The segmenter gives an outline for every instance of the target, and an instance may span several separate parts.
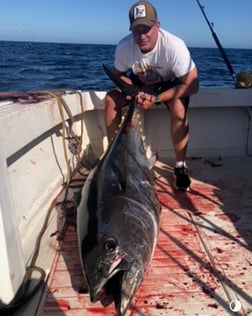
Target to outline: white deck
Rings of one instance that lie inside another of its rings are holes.
[[[192,186],[189,192],[175,192],[172,186],[173,178],[172,161],[163,158],[155,167],[156,175],[156,185],[162,208],[162,222],[155,254],[150,268],[142,285],[139,289],[126,316],[153,316],[157,315],[186,316],[200,315],[204,316],[227,315],[235,315],[230,308],[231,301],[239,301],[242,307],[237,315],[249,315],[252,311],[252,208],[252,167],[251,158],[238,156],[237,157],[226,157],[217,162],[221,165],[215,167],[206,159],[189,160],[189,164],[192,178]],[[90,316],[115,315],[113,304],[105,309],[98,303],[94,304],[90,303],[88,294],[80,293],[83,283],[78,253],[76,249],[77,245],[75,228],[69,226],[64,241],[56,247],[57,251],[51,254],[54,259],[48,282],[45,286],[45,292],[40,302],[38,312],[34,315],[34,305],[21,310],[15,315],[60,316]],[[47,235],[54,232],[56,228],[49,227]]]

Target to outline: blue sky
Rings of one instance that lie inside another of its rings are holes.
[[[128,33],[128,9],[135,2],[131,0],[43,0],[0,0],[0,40],[57,42],[70,43],[83,43],[116,44],[120,38]],[[214,23],[214,29],[224,48],[252,48],[252,0],[200,0],[210,21]],[[156,7],[162,27],[183,38],[189,47],[216,47],[209,29],[197,4],[196,0],[153,0],[152,4]]]

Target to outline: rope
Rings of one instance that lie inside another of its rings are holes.
[[[50,217],[54,206],[51,206],[48,211],[42,227],[37,237],[35,244],[34,251],[30,264],[26,269],[26,271],[19,289],[12,301],[8,304],[0,304],[0,315],[5,315],[9,312],[12,312],[28,301],[32,297],[34,296],[44,282],[46,277],[46,272],[40,267],[36,266],[36,262],[38,258],[42,238],[47,228]],[[62,123],[62,140],[64,156],[67,168],[66,193],[68,190],[68,186],[69,186],[72,173],[70,164],[68,159],[67,152],[66,140],[77,137],[73,132],[72,128],[74,121],[71,111],[62,97],[57,95],[56,93],[61,92],[65,92],[65,90],[54,90],[50,91],[38,91],[30,94],[35,96],[40,95],[49,95],[57,101],[59,111]],[[78,166],[80,159],[80,155],[82,147],[83,133],[84,128],[83,125],[83,120],[81,120],[81,135],[77,144],[76,149],[73,153],[77,156],[76,165]],[[32,279],[32,274],[37,271],[40,275],[36,285],[29,291],[29,286]],[[81,113],[84,113],[84,107],[81,92],[71,90],[71,92],[78,94],[80,102],[81,109]],[[69,128],[67,128],[64,116],[64,108],[67,113],[69,117],[70,123]],[[64,201],[63,199],[62,206],[66,201],[66,195]]]
[[[61,92],[66,92],[66,89],[58,89],[60,90],[41,91],[37,91],[31,94],[36,95],[48,95],[55,99],[58,105],[59,113],[61,118],[62,124],[62,134],[63,152],[67,170],[66,184],[68,184],[70,180],[71,176],[71,168],[67,153],[67,149],[66,140],[69,140],[69,145],[68,147],[70,151],[76,158],[76,167],[80,161],[80,156],[82,148],[83,132],[84,129],[83,124],[83,120],[81,120],[81,135],[77,136],[73,131],[72,126],[73,128],[74,120],[72,114],[67,104],[61,95],[55,94]],[[77,90],[71,90],[71,93],[76,93],[79,97],[81,113],[84,113],[84,106],[81,92]],[[69,127],[67,127],[64,115],[64,109],[69,117]],[[75,167],[73,165],[73,170]]]
[[[77,166],[79,165],[81,158],[82,145],[83,139],[84,123],[82,118],[81,120],[81,125],[80,140],[78,145],[77,154],[77,163],[76,161]],[[82,115],[84,112],[84,107],[82,95],[80,91],[76,90],[72,90],[72,92],[77,94],[79,97],[80,104],[80,108]]]
[[[62,124],[62,138],[63,150],[64,158],[66,163],[67,171],[66,183],[69,183],[70,179],[71,169],[67,154],[66,143],[66,127],[65,123],[63,107],[62,100],[60,97],[51,91],[39,91],[34,93],[35,95],[40,94],[50,95],[53,98],[57,101],[59,112],[61,118]]]
[[[217,269],[216,264],[216,259],[212,256],[211,252],[208,247],[204,240],[202,235],[196,222],[195,222],[191,213],[189,213],[189,216],[192,223],[195,229],[203,247],[207,255],[213,270],[212,270],[215,276],[222,286],[223,289],[226,296],[227,302],[227,304],[229,304],[235,299],[239,300],[237,294],[232,285],[227,283],[228,278],[223,270],[221,265]],[[242,314],[240,314],[246,316],[246,314],[243,308],[242,309]],[[231,292],[229,289],[230,287],[232,290]]]

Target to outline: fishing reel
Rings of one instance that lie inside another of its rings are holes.
[[[238,88],[251,88],[252,86],[252,72],[247,71],[243,71],[239,73],[238,73],[235,78],[235,87]]]

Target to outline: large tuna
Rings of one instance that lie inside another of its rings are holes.
[[[83,188],[81,201],[78,210],[77,224],[80,255],[84,273],[89,287],[91,302],[100,301],[105,307],[114,301],[116,310],[118,315],[124,315],[135,293],[142,282],[147,268],[150,264],[155,247],[159,228],[160,214],[160,208],[154,187],[153,178],[146,156],[142,140],[137,125],[137,118],[135,114],[135,104],[134,99],[129,106],[128,112],[118,134],[106,153],[94,169],[90,173]]]

